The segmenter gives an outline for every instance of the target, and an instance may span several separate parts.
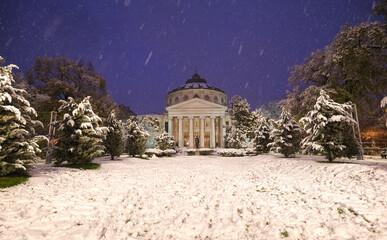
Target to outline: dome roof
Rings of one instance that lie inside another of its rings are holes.
[[[218,91],[224,93],[224,91],[209,84],[207,82],[203,77],[202,79],[196,71],[195,70],[195,74],[191,77],[193,78],[187,80],[185,84],[179,87],[174,89],[167,94],[174,92],[182,90],[197,89],[206,89]]]

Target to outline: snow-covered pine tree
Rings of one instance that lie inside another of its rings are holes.
[[[145,130],[148,131],[149,135],[149,136],[147,139],[147,144],[146,142],[147,147],[154,146],[155,148],[157,144],[156,140],[156,137],[163,133],[163,129],[159,126],[161,125],[159,121],[156,117],[150,117],[152,116],[143,119],[143,121]]]
[[[265,116],[271,118],[269,119],[273,119],[278,120],[281,114],[282,110],[281,106],[279,101],[271,101],[264,104],[260,107],[260,110]]]
[[[111,160],[114,160],[114,157],[118,157],[123,153],[124,149],[124,141],[123,126],[122,122],[116,119],[115,110],[112,110],[108,117],[107,122],[106,120],[107,133],[104,139],[103,140],[103,144],[105,148],[105,152],[106,152],[111,156]]]
[[[56,122],[59,132],[57,144],[54,146],[53,155],[56,163],[59,164],[65,161],[74,164],[87,164],[93,162],[91,161],[103,153],[102,140],[103,133],[107,130],[105,127],[100,127],[101,120],[100,117],[93,112],[92,107],[89,101],[89,97],[84,98],[78,105],[73,98],[69,97],[68,100],[60,100],[61,105],[58,111],[63,115],[63,119]]]
[[[242,99],[240,96],[236,95],[237,96],[233,96],[230,102],[230,107],[229,112],[231,116],[232,122],[233,125],[244,133],[245,133],[247,137],[251,139],[254,138],[254,132],[253,127],[255,120],[254,116],[251,114],[250,110],[250,106],[246,99]]]
[[[170,135],[170,134],[160,127],[160,123],[158,119],[156,118],[149,117],[145,119],[148,124],[149,128],[150,127],[149,131],[148,144],[151,140],[151,144],[160,150],[173,149],[175,148],[176,144],[174,137]]]
[[[302,142],[302,145],[308,154],[314,154],[319,153],[323,155],[330,161],[340,157],[350,157],[358,152],[358,144],[353,132],[352,126],[356,123],[352,117],[352,104],[348,103],[342,104],[333,101],[324,90],[321,90],[313,110],[312,110],[304,117],[300,120],[304,126],[308,135]]]
[[[160,124],[159,120],[155,117],[156,118],[148,117],[145,119],[149,126],[152,128],[153,132],[160,132]]]
[[[267,145],[271,142],[270,133],[271,132],[269,118],[264,115],[260,110],[253,112],[257,119],[256,122],[257,127],[255,128],[254,135],[255,133],[254,143],[255,151],[258,153],[268,153],[270,149],[271,148]]]
[[[226,126],[226,133],[224,137],[224,140],[225,148],[234,148],[236,149],[245,148],[247,147],[246,142],[246,133],[244,133],[241,129],[236,127],[233,125],[229,126]]]
[[[29,102],[25,98],[26,91],[21,89],[14,88],[12,85],[14,81],[12,74],[12,68],[18,68],[14,65],[9,65],[4,67],[0,65],[0,176],[4,176],[13,173],[22,174],[39,158],[35,155],[41,151],[37,143],[40,140],[47,139],[43,136],[34,136],[35,131],[35,127],[39,126],[43,127],[42,123],[31,118],[38,116],[35,109],[31,107]],[[0,62],[4,59],[0,56]]]
[[[282,154],[287,158],[288,157],[294,156],[296,152],[300,149],[300,143],[302,139],[302,130],[298,123],[291,117],[290,113],[283,109],[280,118],[276,123],[276,128],[272,130],[271,134],[272,142],[267,145],[270,146],[272,151],[278,152]]]
[[[176,144],[173,136],[170,135],[170,134],[163,130],[161,133],[156,135],[155,138],[156,143],[156,147],[162,150],[170,149],[174,149],[174,148]]]
[[[146,143],[148,136],[149,138],[149,133],[145,130],[141,123],[137,122],[134,117],[130,117],[126,122],[124,127],[126,136],[125,151],[131,156],[140,155],[144,154],[146,147]]]

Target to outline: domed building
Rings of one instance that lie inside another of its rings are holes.
[[[190,80],[189,78],[184,85],[174,89],[168,93],[166,98],[167,106],[171,106],[175,104],[195,98],[200,98],[208,101],[226,106],[227,102],[227,95],[222,90],[211,85],[207,83],[205,79],[201,78],[196,71]]]
[[[141,117],[149,117],[158,119],[162,127],[174,137],[179,147],[186,147],[195,148],[195,138],[198,137],[200,148],[210,148],[223,147],[224,125],[228,124],[230,120],[227,114],[227,96],[224,91],[211,85],[203,77],[202,79],[196,71],[192,78],[188,79],[185,84],[170,91],[166,97],[166,107],[163,115],[147,115]]]

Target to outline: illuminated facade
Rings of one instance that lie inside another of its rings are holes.
[[[188,147],[193,148],[195,144],[195,137],[199,137],[199,148],[215,148],[224,146],[224,126],[229,124],[230,120],[227,114],[227,95],[221,90],[207,83],[208,82],[196,73],[191,78],[187,80],[185,84],[169,92],[166,97],[166,102],[167,106],[164,111],[164,115],[143,115],[138,117],[150,117],[156,119],[161,123],[161,127],[173,135],[179,147]]]

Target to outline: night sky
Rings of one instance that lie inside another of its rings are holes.
[[[282,99],[289,88],[287,80],[290,75],[288,67],[299,64],[315,50],[330,44],[342,25],[347,23],[353,26],[365,21],[382,20],[372,15],[372,7],[375,2],[371,0],[228,0],[221,1],[199,0],[91,0],[87,1],[77,0],[0,0],[0,55],[6,59],[6,64],[15,63],[24,71],[32,67],[37,56],[56,56],[63,55],[75,61],[82,59],[95,65],[95,70],[106,78],[108,91],[117,103],[127,105],[137,114],[161,113],[165,106],[165,99],[167,92],[181,85],[194,74],[195,70],[211,84],[224,90],[228,96],[239,95],[247,99],[253,109],[268,101]]]

